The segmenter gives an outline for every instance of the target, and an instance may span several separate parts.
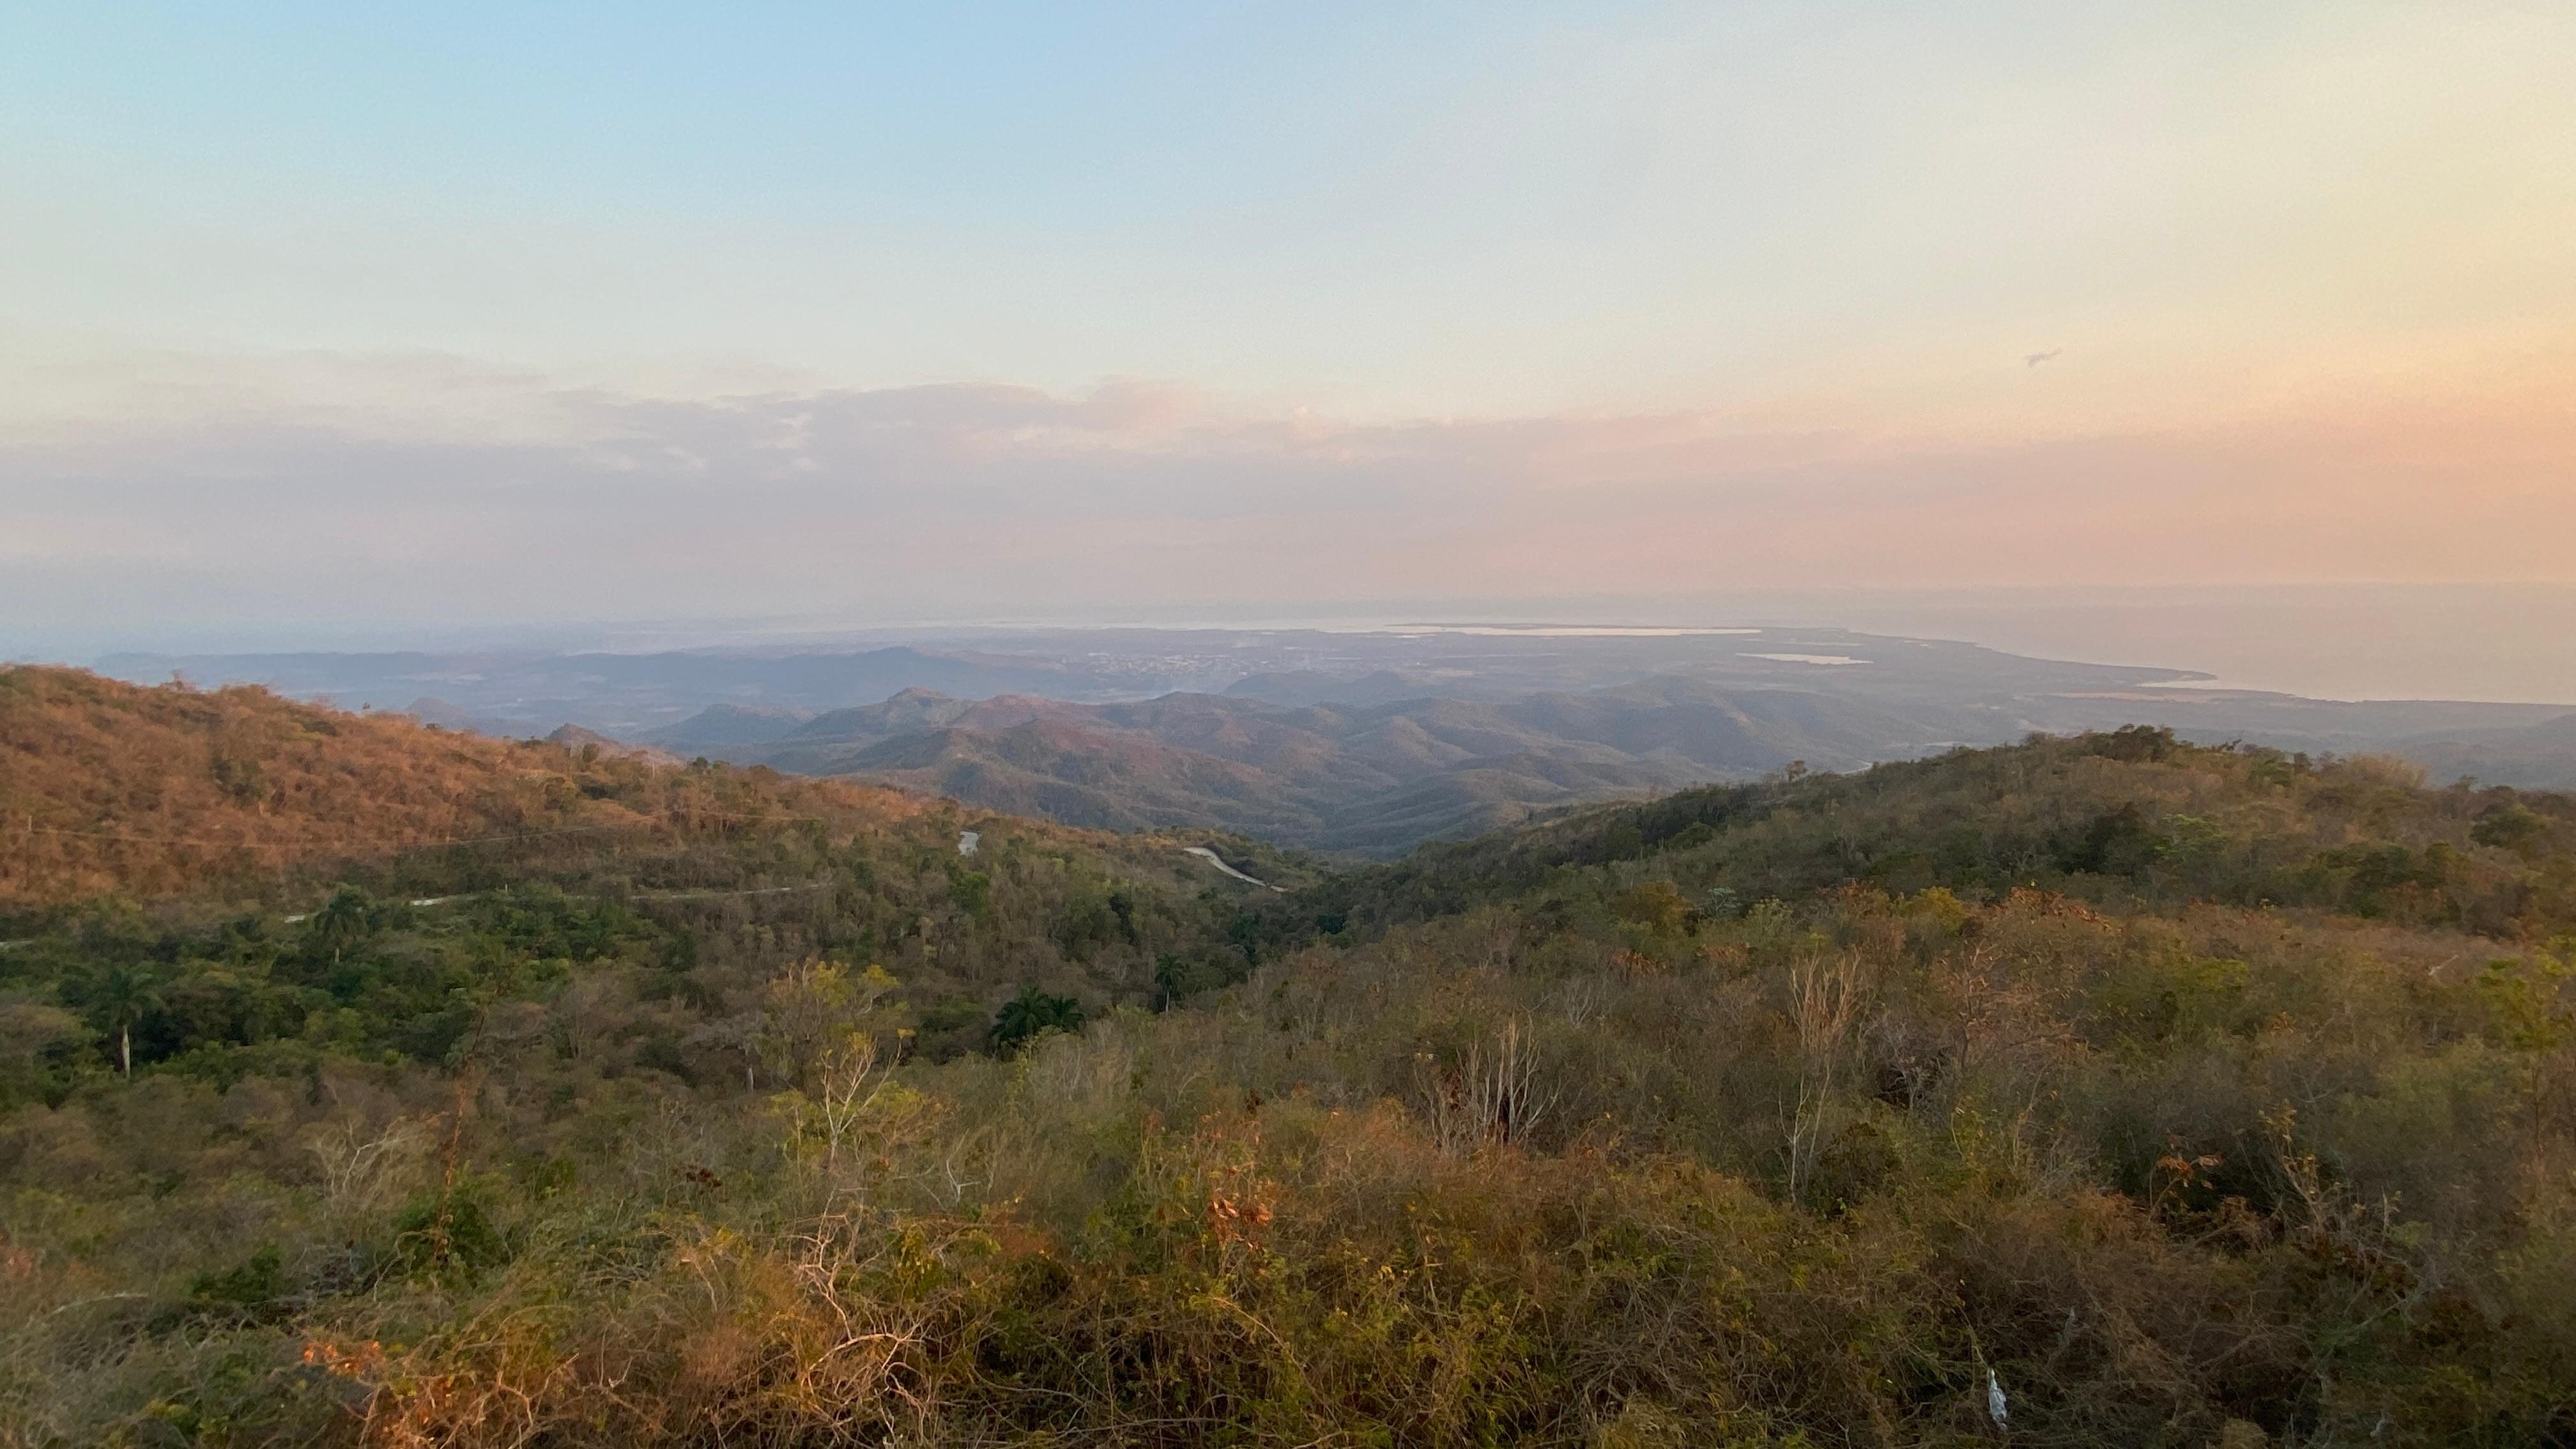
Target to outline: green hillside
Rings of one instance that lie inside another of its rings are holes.
[[[1587,810],[1534,828],[1423,848],[1405,861],[1349,874],[1320,889],[1315,905],[1372,922],[1406,920],[1540,894],[1584,868],[1649,858],[1678,884],[1747,901],[1857,885],[1901,894],[1939,887],[1989,898],[2024,886],[2063,892],[2108,907],[2173,909],[2188,903],[2307,908],[2414,925],[2540,937],[2576,925],[2576,809],[2565,794],[2459,787],[2430,790],[2414,767],[2383,759],[2320,760],[2273,750],[2193,748],[2162,730],[2137,728],[1873,767],[1867,771],[1682,791],[1652,802]]]
[[[1222,879],[1160,836],[1103,836],[896,797],[851,796],[839,816],[759,772],[505,751],[472,768],[390,724],[374,758],[445,762],[403,799],[482,799],[522,768],[569,781],[563,811],[623,809],[652,827],[492,842],[211,862],[201,892],[140,891],[116,873],[171,861],[100,856],[91,892],[24,905],[0,964],[1,1444],[2382,1444],[2545,1444],[2576,1430],[2576,801],[2422,785],[2396,766],[2186,747],[2152,730],[2061,740],[1615,805],[1329,877],[1271,848],[1220,844],[1277,892]],[[84,740],[182,726],[203,696],[141,690],[83,698]],[[89,749],[99,839],[150,788]],[[753,819],[671,821],[672,792],[704,789]],[[275,776],[255,741],[334,737],[301,726],[242,745],[226,778]],[[66,745],[12,733],[12,788]]]

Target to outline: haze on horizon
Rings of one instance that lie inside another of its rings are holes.
[[[34,4],[1,18],[0,387],[0,654],[294,623],[360,633],[642,618],[1238,617],[1288,601],[1318,613],[1493,598],[1577,617],[1595,600],[2190,589],[2216,600],[2300,586],[2525,586],[2488,596],[2477,632],[2515,636],[2485,694],[2562,699],[2576,534],[2576,11],[2558,4],[2337,2],[2259,7],[1819,4],[1159,7],[454,6],[435,11]]]

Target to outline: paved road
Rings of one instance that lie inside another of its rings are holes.
[[[1227,863],[1211,849],[1204,847],[1184,847],[1184,853],[1204,860],[1229,877],[1260,887],[1277,891],[1282,889],[1241,872]]]

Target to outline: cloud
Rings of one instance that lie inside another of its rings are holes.
[[[148,406],[117,399],[11,422],[0,443],[0,607],[26,620],[146,629],[174,618],[589,618],[803,614],[916,619],[1189,604],[1835,587],[2568,576],[2576,566],[2552,541],[2576,536],[2576,420],[2522,403],[2351,407],[2180,430],[2032,439],[1764,427],[1718,412],[1356,422],[1258,408],[1186,387],[1125,380],[1071,395],[997,383],[647,396],[438,361],[342,359],[228,370],[193,388],[175,366],[150,380]]]

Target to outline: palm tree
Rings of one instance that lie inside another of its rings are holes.
[[[108,1026],[119,1033],[120,1064],[123,1075],[130,1080],[132,1073],[131,1028],[144,1014],[163,1005],[163,983],[136,965],[122,963],[111,966],[91,981],[87,994],[92,1010],[106,1017]]]
[[[363,891],[351,886],[341,886],[321,909],[314,913],[307,928],[314,940],[328,949],[335,967],[339,963],[345,950],[364,941],[377,927],[373,900]]]

